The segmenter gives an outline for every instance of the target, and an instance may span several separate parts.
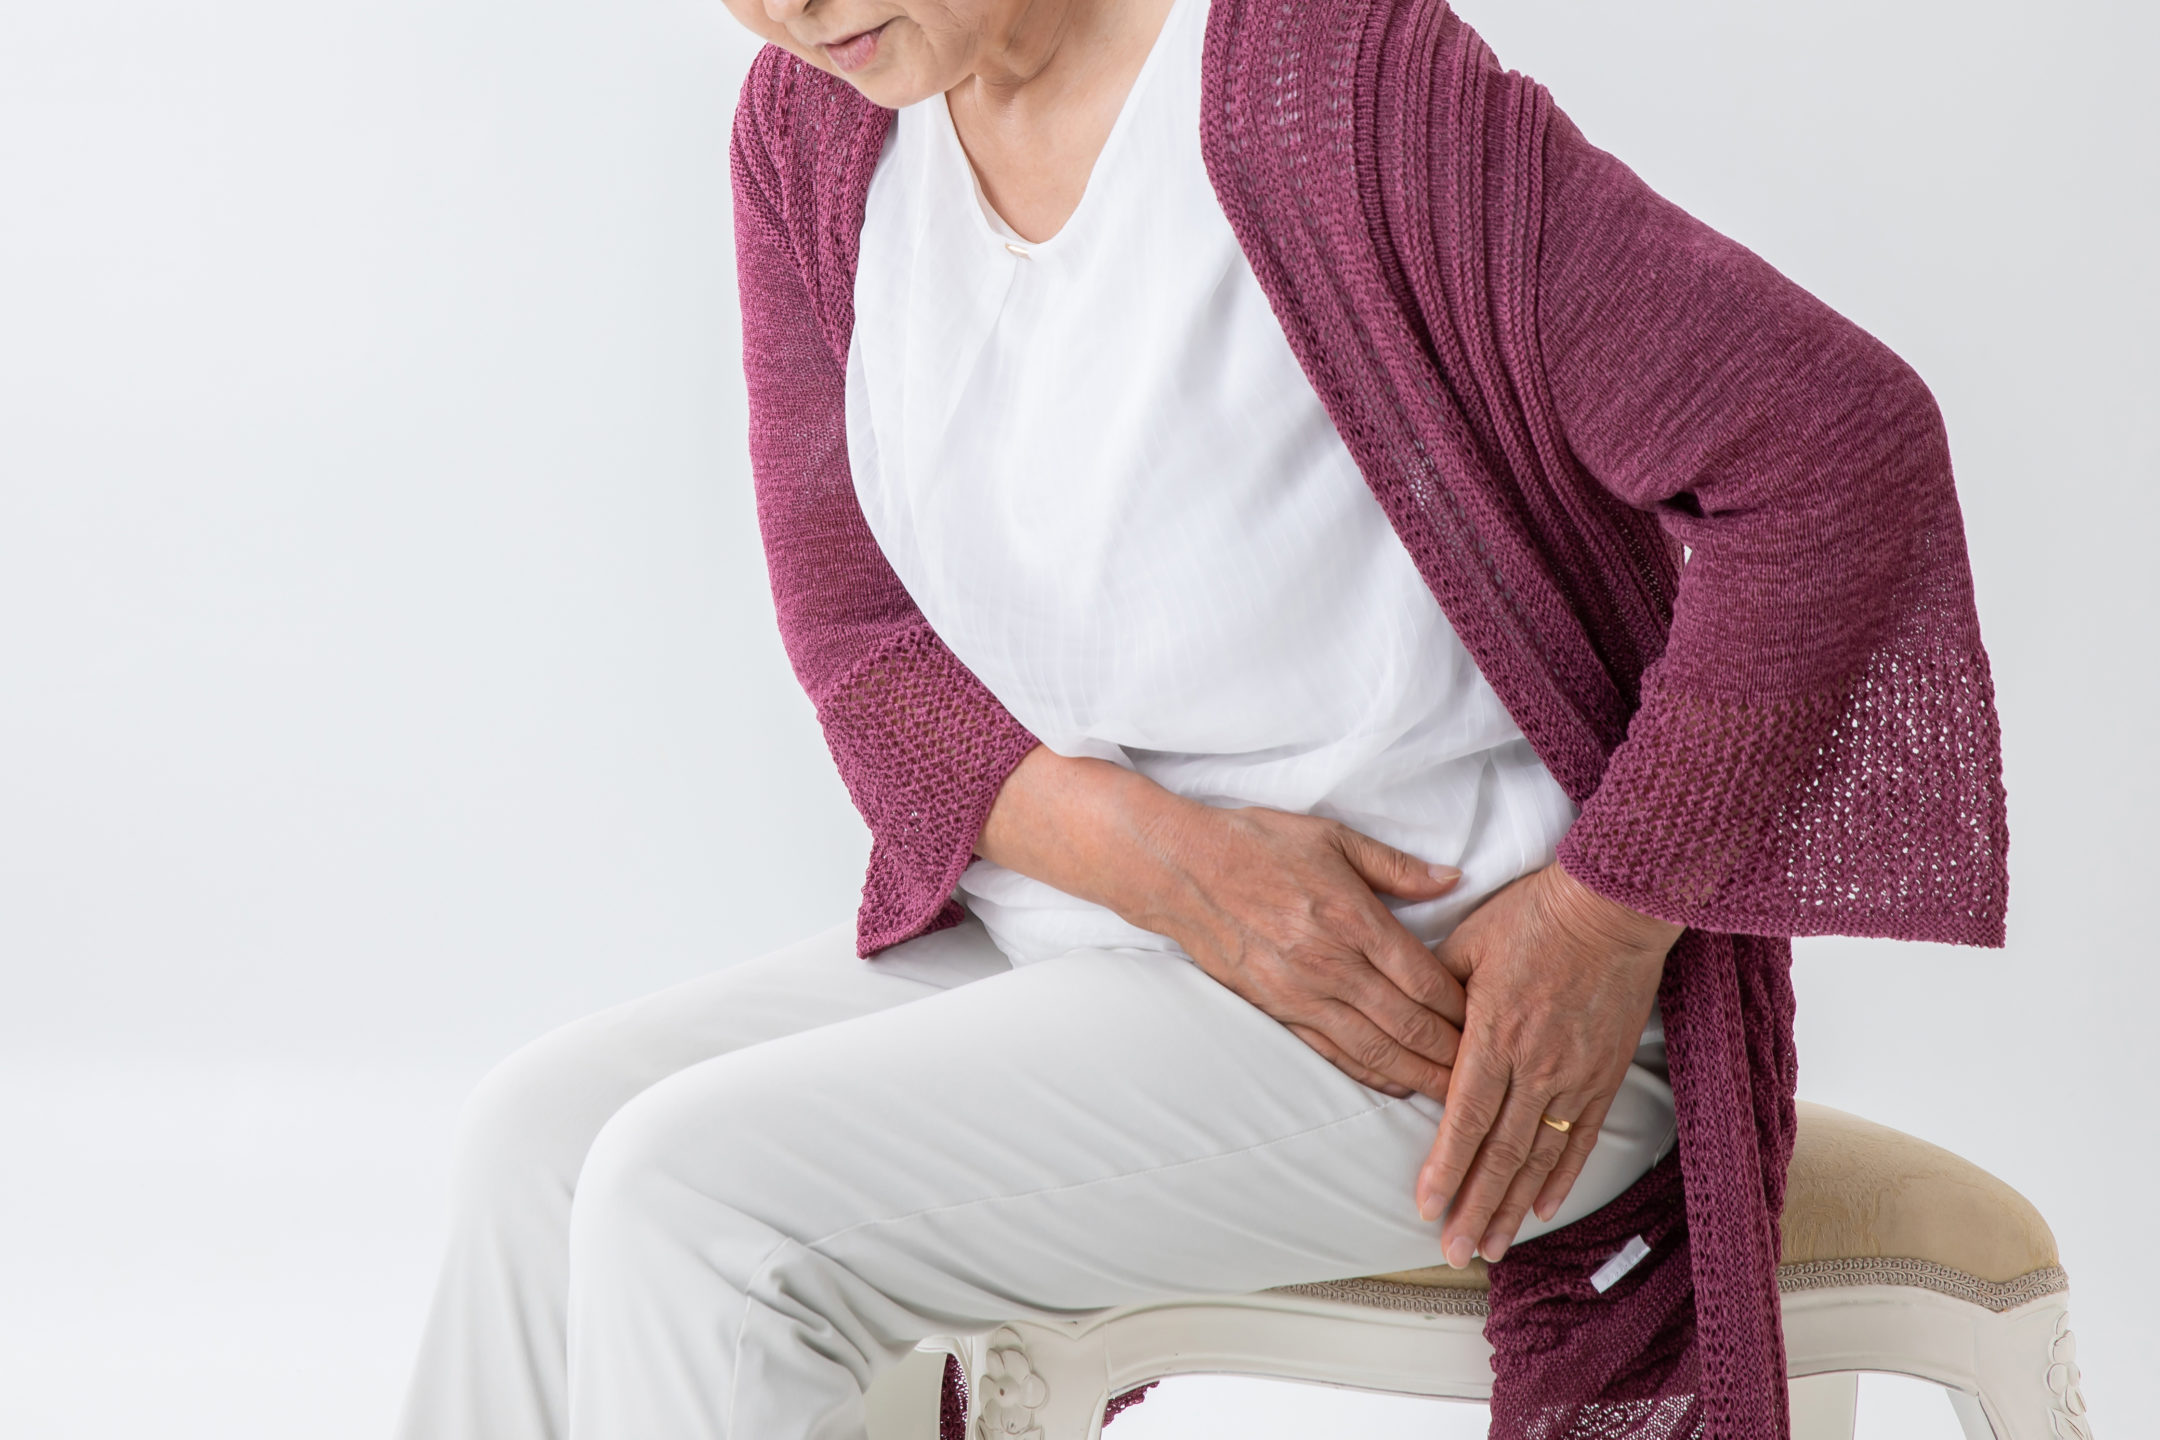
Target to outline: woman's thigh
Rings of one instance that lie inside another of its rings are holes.
[[[465,1105],[459,1163],[467,1196],[486,1204],[507,1189],[514,1197],[536,1185],[568,1191],[596,1134],[617,1110],[653,1084],[701,1062],[781,1037],[912,1003],[1011,968],[978,923],[971,921],[885,951],[874,961],[855,956],[852,929],[843,924],[763,956],[731,966],[571,1022],[515,1051],[485,1076]]]
[[[1093,1309],[1171,1293],[1221,1293],[1443,1263],[1436,1227],[1417,1216],[1412,1183],[1436,1131],[1441,1107],[1421,1096],[1397,1101],[1350,1080],[1281,1026],[1180,958],[1132,951],[1085,951],[1011,971],[910,1004],[773,1040],[688,1068],[649,1090],[609,1124],[590,1160],[597,1226],[659,1224],[767,1236],[761,1245],[819,1256],[933,1325],[973,1326],[1019,1315]],[[1670,1091],[1638,1065],[1558,1225],[1607,1202],[1647,1170],[1672,1139]]]

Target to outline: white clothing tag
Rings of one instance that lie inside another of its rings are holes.
[[[1594,1272],[1590,1278],[1590,1283],[1602,1295],[1652,1252],[1641,1235],[1636,1235]]]

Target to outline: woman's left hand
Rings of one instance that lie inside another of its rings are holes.
[[[1448,1210],[1440,1236],[1450,1264],[1462,1268],[1475,1253],[1497,1261],[1532,1208],[1545,1220],[1557,1210],[1583,1167],[1640,1041],[1652,1008],[1667,953],[1684,928],[1633,911],[1588,889],[1554,864],[1503,887],[1465,918],[1435,953],[1466,987],[1467,1013],[1440,1129],[1415,1189],[1420,1213],[1429,1220]],[[1543,1122],[1545,1116],[1572,1123],[1565,1133]]]

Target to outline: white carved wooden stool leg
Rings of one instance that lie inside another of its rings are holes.
[[[2076,1359],[2075,1338],[2068,1325],[2066,1293],[1993,1318],[1976,1341],[1974,1384],[1952,1387],[1952,1402],[1969,1440],[2092,1440]]]
[[[2002,1309],[1910,1284],[1858,1284],[1831,1289],[1787,1291],[1783,1305],[1789,1366],[1795,1375],[1837,1374],[1863,1370],[1908,1375],[1945,1386],[1969,1440],[2092,1440],[2075,1362],[2074,1340],[2068,1329],[2066,1288]]]
[[[1853,1440],[1857,1411],[1858,1376],[1850,1371],[1800,1377],[1789,1381],[1789,1396],[1792,1440]]]
[[[944,1372],[948,1355],[945,1349],[918,1349],[874,1382],[865,1395],[867,1440],[940,1440],[939,1434]]]
[[[1062,1329],[1017,1322],[963,1343],[963,1360],[970,1410],[968,1440],[1090,1440],[1100,1432],[1103,1411],[1110,1395],[1102,1328],[1091,1325]]]

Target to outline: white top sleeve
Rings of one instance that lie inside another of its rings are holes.
[[[1107,757],[1197,800],[1329,815],[1425,859],[1462,866],[1466,880],[1451,897],[1397,911],[1423,939],[1438,939],[1482,896],[1547,861],[1575,814],[1453,632],[1320,404],[1224,217],[1202,163],[1197,126],[1206,0],[1177,0],[1068,222],[1050,241],[1025,243],[988,211],[941,95],[900,112],[872,183],[862,237],[846,401],[853,478],[872,533],[935,631],[1011,712],[1056,753]],[[1100,908],[980,860],[965,873],[960,896],[1017,964],[1089,946],[1175,947]]]

